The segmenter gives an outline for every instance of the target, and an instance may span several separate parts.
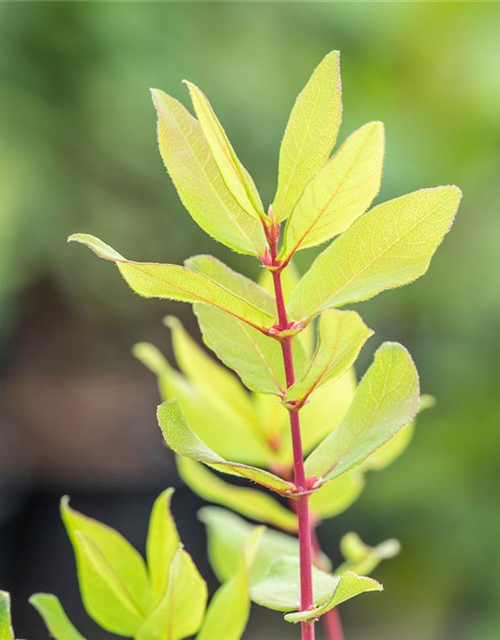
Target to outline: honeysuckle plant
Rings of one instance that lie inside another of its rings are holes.
[[[399,543],[392,539],[370,548],[352,531],[340,540],[344,562],[335,569],[320,548],[316,531],[321,522],[346,510],[361,494],[368,472],[385,468],[405,450],[412,438],[417,412],[432,403],[432,397],[421,396],[417,369],[403,345],[387,341],[377,349],[372,363],[359,383],[353,369],[359,353],[373,333],[356,311],[342,309],[422,277],[453,220],[462,194],[455,185],[422,189],[370,208],[380,188],[384,155],[383,123],[369,122],[349,136],[332,156],[342,118],[339,54],[333,51],[323,59],[295,102],[281,143],[277,191],[272,205],[264,207],[254,182],[238,158],[206,96],[194,84],[187,82],[196,116],[163,91],[153,90],[161,157],[185,207],[200,228],[232,250],[255,258],[263,269],[256,283],[213,257],[199,254],[179,265],[130,261],[104,242],[88,234],[74,234],[69,240],[84,244],[101,258],[115,263],[126,282],[139,296],[191,302],[205,343],[219,363],[190,337],[177,318],[168,317],[178,369],[174,369],[154,346],[143,342],[134,348],[135,355],[157,375],[163,402],[158,409],[158,422],[167,445],[175,452],[180,475],[194,491],[216,506],[204,508],[199,515],[208,528],[210,562],[223,585],[204,616],[205,589],[201,578],[180,548],[176,534],[151,556],[148,537],[147,569],[136,551],[125,561],[124,543],[111,543],[111,533],[63,505],[63,517],[75,549],[83,600],[90,615],[108,630],[142,640],[177,640],[199,632],[199,638],[239,639],[248,615],[248,598],[262,606],[283,612],[286,621],[299,624],[302,640],[314,640],[316,621],[323,619],[330,640],[344,638],[337,605],[362,593],[383,589],[370,575],[380,561],[399,552]],[[179,563],[199,586],[196,602],[169,595],[174,586],[186,584],[186,592],[196,591],[187,578],[166,579]],[[302,277],[292,263],[296,252],[329,242]],[[231,598],[236,574],[241,581],[236,601],[245,613],[233,626],[220,592]],[[208,622],[220,617],[228,624],[224,631],[204,632]],[[106,603],[111,596],[122,609],[123,616]],[[46,600],[34,599],[47,618]],[[167,536],[170,519],[155,535]],[[164,504],[158,517],[163,523],[169,512]],[[168,599],[168,613],[154,614]],[[220,473],[239,478],[238,484],[222,478]],[[255,527],[241,515],[271,528]],[[69,634],[60,640],[82,638]]]

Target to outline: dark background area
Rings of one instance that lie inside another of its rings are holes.
[[[153,341],[169,353],[169,338],[160,321],[167,312],[179,314],[195,335],[199,336],[189,306],[134,297],[114,269],[65,239],[71,232],[86,231],[106,240],[129,258],[179,263],[193,253],[211,252],[251,277],[259,271],[252,259],[235,255],[205,236],[183,209],[159,158],[149,87],[159,87],[188,103],[183,77],[196,82],[208,94],[240,156],[258,184],[265,203],[272,200],[280,139],[294,98],[319,60],[331,49],[342,50],[344,118],[340,139],[368,120],[380,119],[386,124],[387,156],[380,202],[420,187],[457,183],[465,194],[456,223],[425,277],[410,287],[384,294],[359,308],[377,335],[363,355],[360,373],[382,339],[400,340],[410,349],[420,370],[423,390],[438,397],[438,406],[422,416],[412,448],[387,471],[370,476],[367,489],[355,506],[320,530],[321,541],[335,558],[341,534],[354,528],[370,544],[394,536],[402,541],[403,554],[377,571],[386,593],[364,597],[342,607],[348,640],[495,640],[500,637],[499,471],[500,443],[498,414],[500,193],[498,188],[500,157],[500,7],[494,3],[26,3],[0,3],[0,587],[12,591],[17,635],[28,639],[47,637],[36,614],[25,601],[36,590],[58,593],[76,626],[91,639],[108,638],[84,614],[79,598],[72,555],[58,516],[59,496],[70,493],[75,507],[117,527],[142,550],[149,510],[155,495],[168,485],[179,486],[172,506],[186,544],[208,579],[203,528],[194,518],[201,501],[179,483],[155,422],[157,395],[154,380],[129,353],[137,340]],[[259,611],[252,619],[247,638],[292,638],[297,631],[280,622],[280,616]],[[302,251],[297,264],[304,271],[316,251]]]

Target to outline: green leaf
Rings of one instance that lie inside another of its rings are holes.
[[[246,478],[264,486],[282,495],[289,495],[295,491],[294,485],[273,474],[261,469],[240,463],[227,461],[207,446],[190,428],[183,415],[177,400],[162,403],[158,408],[158,421],[167,445],[176,453],[203,463],[221,472]]]
[[[293,611],[300,607],[300,564],[299,559],[288,556],[280,556],[274,559],[263,578],[251,587],[251,597],[254,602],[267,608],[280,611]],[[321,604],[332,595],[340,582],[340,578],[329,574],[313,567],[312,575],[313,581],[314,604]]]
[[[288,389],[285,400],[302,405],[316,388],[339,378],[351,368],[365,342],[374,333],[364,323],[359,315],[353,311],[327,310],[321,314],[319,322],[319,335],[318,346],[307,371]]]
[[[252,562],[264,531],[264,527],[258,527],[246,539],[241,559],[235,575],[216,592],[211,602],[201,630],[196,640],[239,640],[244,632],[250,612],[249,583],[249,568]]]
[[[280,221],[286,219],[293,210],[305,187],[326,162],[335,144],[342,117],[341,89],[339,52],[333,51],[326,56],[314,71],[310,79],[296,100],[288,122],[280,150],[278,187],[273,206],[276,219]]]
[[[216,406],[207,404],[199,389],[190,382],[176,370],[172,368],[158,349],[149,343],[140,343],[134,347],[134,355],[157,375],[162,400],[177,398],[188,422],[199,437],[210,447],[219,451],[222,456],[231,458],[237,455],[239,461],[266,466],[272,458],[272,452],[258,434],[249,429],[247,423],[238,418],[231,421]]]
[[[289,304],[289,314],[296,319],[309,319],[325,308],[366,300],[385,290],[401,286],[415,280],[426,272],[435,251],[452,224],[461,196],[460,190],[453,186],[423,189],[379,205],[363,216],[349,229],[318,256],[295,290]]]
[[[0,640],[14,640],[14,635],[12,627],[11,615],[10,610],[10,595],[6,592],[0,590]]]
[[[282,260],[287,261],[298,250],[320,244],[347,230],[355,220],[365,212],[379,191],[382,174],[384,151],[384,132],[383,123],[373,122],[365,125],[351,135],[332,158],[309,183],[288,220],[285,231],[283,248],[279,255]]]
[[[164,596],[151,612],[136,634],[136,640],[180,640],[196,633],[201,626],[205,611],[207,598],[207,588],[205,582],[196,568],[189,554],[183,549],[179,547],[171,563],[167,590]]]
[[[160,150],[163,160],[183,204],[200,227],[207,233],[235,251],[252,255],[262,255],[266,242],[262,223],[258,216],[249,215],[237,202],[224,180],[199,122],[177,101],[161,91],[153,89],[152,94],[158,117],[158,138]]]
[[[252,179],[237,157],[231,144],[209,101],[202,91],[195,85],[188,81],[184,81],[189,90],[196,114],[213,156],[227,187],[243,210],[253,217],[265,217],[259,194]]]
[[[77,630],[68,618],[59,600],[55,595],[40,593],[32,596],[29,601],[42,617],[51,636],[56,640],[86,640]]]
[[[310,498],[309,502],[311,513],[318,519],[327,519],[338,515],[343,512],[353,504],[358,498],[363,490],[365,483],[363,474],[358,471],[358,469],[354,469],[321,486],[319,490],[313,493]]]
[[[397,555],[400,551],[400,543],[395,539],[389,539],[380,544],[375,547],[371,547],[365,544],[356,533],[351,532],[343,536],[341,543],[341,550],[345,560],[343,564],[339,566],[335,573],[339,575],[352,571],[356,573],[369,574],[385,559],[390,559]]]
[[[199,322],[205,344],[213,351],[224,364],[238,373],[244,383],[249,389],[263,393],[271,393],[279,395],[286,387],[282,352],[278,341],[265,335],[246,324],[215,309],[206,305],[196,304],[194,310]],[[208,256],[196,256],[186,261],[188,267],[211,278],[234,293],[244,298],[267,313],[274,314],[275,302],[273,297],[259,285],[229,269],[217,260]],[[302,371],[307,360],[304,351],[299,341],[294,341],[294,360],[298,372]]]
[[[366,459],[362,464],[360,468],[361,471],[367,471],[371,470],[376,471],[382,470],[391,464],[406,451],[413,437],[415,430],[415,420],[404,427],[392,438]],[[423,394],[420,398],[418,412],[420,414],[424,410],[435,405],[435,399],[431,396]]]
[[[174,353],[179,367],[184,374],[198,389],[208,407],[213,407],[229,421],[243,423],[249,432],[249,437],[258,439],[261,444],[265,439],[265,435],[260,429],[252,402],[249,395],[236,377],[207,354],[187,333],[178,319],[169,316],[164,322],[171,328]]]
[[[242,298],[234,294],[211,279],[201,274],[179,265],[152,263],[140,263],[127,260],[113,249],[95,237],[87,234],[75,234],[69,237],[69,241],[74,241],[85,245],[103,259],[115,262],[121,274],[132,289],[138,294],[148,298],[164,298],[187,302],[203,302],[214,306],[244,321],[257,328],[266,329],[272,326],[275,322],[273,316],[257,308]]]
[[[122,635],[134,635],[150,605],[150,593],[148,577],[144,561],[138,552],[117,532],[111,528],[81,514],[69,507],[68,498],[63,498],[61,505],[62,517],[75,552],[81,593],[86,610],[95,621],[108,631]]]
[[[376,581],[368,577],[360,576],[351,571],[343,574],[334,592],[328,600],[321,605],[308,611],[299,612],[288,614],[284,616],[285,620],[292,623],[298,623],[318,618],[326,613],[340,604],[361,594],[372,591],[383,591],[382,585]]]
[[[317,477],[327,481],[339,476],[361,462],[396,434],[400,428],[411,422],[418,408],[419,390],[418,374],[408,351],[398,343],[384,343],[376,352],[374,362],[368,370],[358,387],[354,400],[340,424],[307,458],[305,465],[307,475]]]
[[[177,465],[180,476],[191,489],[205,500],[224,506],[256,521],[270,524],[286,531],[293,532],[297,531],[297,518],[295,514],[280,504],[277,500],[265,493],[252,489],[232,485],[222,480],[199,463],[188,458],[182,457],[177,457]]]
[[[199,511],[199,518],[207,526],[209,560],[216,575],[221,582],[228,580],[233,574],[246,540],[255,528],[246,521],[232,512],[216,507],[205,507]],[[295,558],[299,558],[299,546],[297,538],[278,531],[268,529],[264,532],[250,569],[250,583],[255,584],[263,578],[273,560],[278,556],[286,555]],[[328,558],[322,553],[321,564],[329,568],[330,564]]]
[[[171,499],[174,491],[170,488],[161,493],[155,502],[151,514],[146,547],[146,555],[153,599],[153,604],[157,604],[166,592],[171,563],[180,543],[179,535],[170,510]]]

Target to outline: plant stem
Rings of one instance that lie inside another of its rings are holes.
[[[303,495],[296,500],[297,506],[300,564],[301,612],[314,607],[312,576],[312,543],[309,516],[309,495]],[[294,482],[298,491],[304,491],[308,489],[305,475],[299,416],[298,410],[289,409],[294,469]],[[280,328],[284,330],[288,328],[288,321],[282,287],[280,270],[272,272],[276,301],[277,311]],[[291,386],[295,380],[292,347],[292,337],[288,336],[281,340],[286,381],[287,387]],[[301,626],[302,632],[302,640],[315,640],[314,621],[308,622],[303,622]],[[271,244],[271,256],[274,264],[276,260],[276,244]]]

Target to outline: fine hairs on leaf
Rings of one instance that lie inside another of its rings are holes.
[[[455,217],[462,193],[455,185],[424,188],[371,207],[381,185],[385,148],[384,124],[372,121],[356,130],[335,150],[342,119],[340,53],[332,50],[320,62],[294,103],[280,147],[276,193],[271,206],[264,206],[255,183],[238,156],[206,95],[193,83],[185,80],[193,105],[194,116],[174,98],[157,89],[151,90],[157,117],[159,151],[171,179],[190,217],[210,236],[236,252],[255,257],[262,271],[257,283],[209,255],[195,255],[180,265],[130,261],[93,235],[75,234],[68,239],[86,246],[103,259],[114,263],[130,288],[140,296],[192,303],[206,349],[191,338],[178,318],[166,317],[176,365],[146,341],[134,346],[133,353],[157,378],[161,401],[157,414],[164,441],[175,453],[180,476],[193,491],[212,504],[199,512],[208,534],[208,556],[215,574],[222,584],[207,607],[207,586],[181,541],[171,513],[172,490],[163,491],[153,507],[144,559],[118,532],[75,511],[63,500],[61,511],[75,554],[82,600],[89,615],[105,630],[137,640],[179,640],[196,635],[197,640],[240,640],[250,614],[250,601],[283,614],[291,637],[315,640],[317,621],[324,622],[328,640],[345,640],[338,605],[354,597],[383,588],[371,575],[380,562],[398,555],[399,543],[393,539],[371,546],[353,531],[343,537],[340,545],[344,561],[335,568],[321,549],[315,532],[322,522],[347,510],[360,496],[372,472],[379,472],[402,456],[415,433],[417,412],[433,403],[421,394],[417,369],[407,349],[396,342],[383,342],[359,384],[355,369],[360,351],[374,332],[353,309],[338,309],[410,283],[424,274]],[[54,596],[40,594],[31,599],[56,640],[83,640]],[[325,244],[302,276],[292,262],[298,251]],[[1,640],[13,640],[6,595],[0,597]]]

